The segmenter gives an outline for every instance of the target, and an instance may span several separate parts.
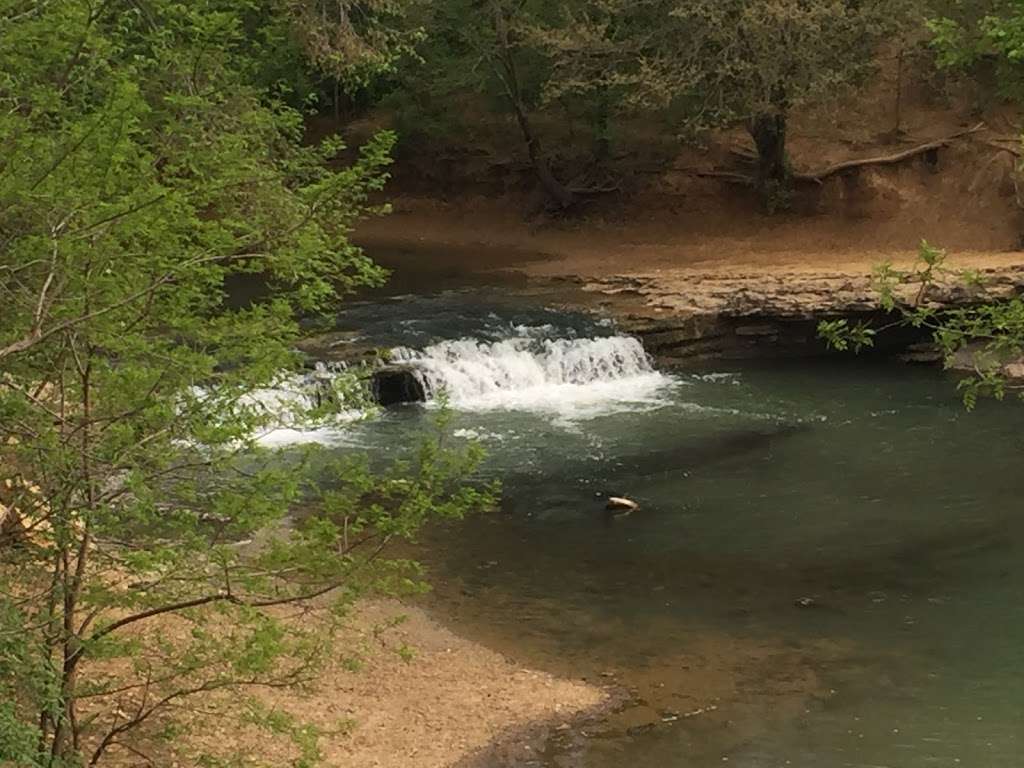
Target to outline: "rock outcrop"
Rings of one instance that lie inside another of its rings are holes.
[[[816,331],[821,319],[844,317],[864,320],[891,321],[869,274],[834,273],[802,270],[730,271],[702,271],[690,268],[628,275],[616,275],[585,281],[583,290],[603,297],[601,302],[617,308],[622,329],[641,336],[648,351],[664,364],[707,358],[818,354],[826,350]],[[1024,291],[1024,260],[1020,265],[979,270],[985,289],[967,287],[957,282],[939,283],[923,299],[934,307],[958,307],[1016,296]],[[879,350],[923,362],[938,359],[926,332],[896,326],[876,339]],[[916,286],[904,285],[897,292],[899,299],[909,302],[916,298]]]

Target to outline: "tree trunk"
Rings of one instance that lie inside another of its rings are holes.
[[[563,211],[571,207],[575,201],[575,197],[569,189],[557,179],[552,170],[538,138],[532,127],[522,93],[513,45],[510,35],[509,20],[506,16],[506,10],[496,3],[492,7],[493,22],[496,35],[496,55],[493,62],[495,71],[503,86],[526,145],[530,162],[536,176],[548,200]]]
[[[607,88],[602,88],[598,93],[598,99],[595,111],[595,126],[594,160],[599,165],[604,165],[609,159],[611,152],[610,127],[610,114],[609,96]]]
[[[762,190],[771,187],[784,187],[788,184],[789,172],[788,159],[786,149],[786,115],[783,110],[776,113],[759,115],[750,122],[748,129],[756,147],[758,163],[757,181]]]
[[[561,210],[565,210],[571,207],[575,201],[575,197],[572,192],[558,180],[551,169],[543,150],[539,139],[534,132],[525,109],[521,102],[513,100],[512,106],[519,126],[525,141],[531,165],[540,184],[548,199]]]

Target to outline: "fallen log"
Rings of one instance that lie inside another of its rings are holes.
[[[897,164],[917,156],[946,147],[957,140],[978,132],[985,127],[984,123],[979,123],[973,127],[949,136],[924,143],[891,154],[841,161],[816,171],[792,172],[791,179],[796,182],[805,182],[821,184],[827,178],[849,170],[869,166]],[[669,170],[679,172],[690,173],[699,178],[709,178],[746,186],[756,186],[756,178],[748,174],[731,171],[708,169],[671,167],[660,171]],[[741,155],[733,149],[734,154]]]
[[[692,171],[694,175],[700,178],[708,178],[719,179],[731,183],[739,184],[745,186],[755,186],[756,182],[755,178],[749,175],[733,172],[696,169]]]
[[[860,167],[897,164],[917,156],[946,147],[956,140],[984,129],[984,123],[980,123],[973,127],[941,139],[931,141],[891,154],[844,161],[830,165],[818,171],[810,172],[797,172],[792,174],[793,180],[820,183],[831,176]]]

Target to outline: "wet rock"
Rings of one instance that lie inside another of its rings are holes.
[[[737,327],[734,332],[737,336],[746,337],[766,337],[777,336],[779,333],[779,329],[776,325],[768,324],[761,324],[757,325],[745,325]]]
[[[335,331],[329,333],[308,337],[299,341],[295,346],[307,356],[308,365],[312,367],[317,362],[344,363],[349,365],[372,364],[380,359],[381,350],[354,332],[346,331]]]
[[[372,373],[371,380],[371,387],[374,399],[379,405],[386,406],[410,403],[425,402],[427,398],[425,389],[421,380],[412,367],[392,365],[380,368]]]
[[[941,350],[932,342],[921,342],[923,343],[912,344],[907,347],[905,351],[897,355],[897,359],[903,362],[910,363],[918,363],[929,364],[941,362],[943,358]]]
[[[962,347],[955,352],[948,363],[949,367],[954,370],[972,372],[979,370],[988,371],[1006,364],[1012,364],[1012,359],[1008,354],[1000,355],[993,351],[986,349],[986,345],[982,343],[971,343]]]
[[[840,271],[758,271],[678,269],[643,274],[613,275],[585,283],[582,289],[607,295],[630,294],[629,312],[620,322],[628,331],[642,337],[646,350],[664,365],[682,365],[695,360],[770,356],[807,356],[826,352],[816,329],[821,319],[845,318],[853,322],[866,322],[881,326],[891,322],[892,317],[881,303],[871,274]],[[928,305],[935,308],[959,308],[1018,295],[1024,290],[1024,264],[984,270],[985,292],[950,281],[940,282],[926,297]],[[876,354],[893,354],[907,350],[913,362],[934,362],[934,353],[922,346],[916,349],[907,348],[927,341],[928,334],[922,329],[895,327],[878,336],[875,347]],[[908,307],[918,298],[914,285],[897,286],[895,299]],[[638,309],[637,296],[644,304]]]
[[[1024,379],[1024,359],[1016,355],[1011,351],[996,351],[989,349],[982,343],[971,343],[956,351],[949,362],[949,367],[955,370],[973,373],[980,371],[985,373],[994,372],[1006,378],[1013,380],[1019,380]]]
[[[1021,360],[1008,364],[1004,368],[1004,372],[1007,377],[1014,380],[1024,380],[1024,360]]]

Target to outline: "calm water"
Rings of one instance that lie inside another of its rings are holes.
[[[505,480],[505,498],[501,512],[429,533],[421,548],[437,586],[431,605],[460,631],[523,661],[565,675],[617,683],[631,691],[627,701],[603,721],[561,733],[538,759],[543,766],[768,766],[929,768],[933,766],[1016,767],[1024,764],[1024,407],[988,403],[972,414],[965,413],[949,379],[936,371],[838,360],[796,365],[727,368],[669,376],[633,367],[606,322],[474,295],[452,294],[357,307],[340,320],[384,343],[422,350],[433,366],[458,368],[453,440],[479,439],[491,452],[485,473]],[[337,430],[339,447],[394,456],[424,427],[432,408],[410,407]],[[613,521],[602,511],[607,495],[626,495],[642,504],[641,512]],[[443,340],[475,339],[472,351],[452,351]],[[606,339],[584,350],[583,339]]]

